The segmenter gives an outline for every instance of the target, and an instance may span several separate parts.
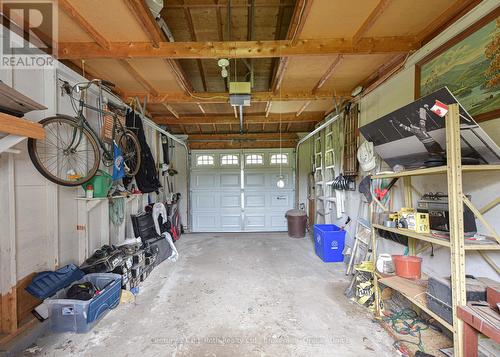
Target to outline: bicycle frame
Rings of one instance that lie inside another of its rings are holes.
[[[113,150],[108,150],[105,142],[101,140],[100,136],[92,127],[84,115],[84,110],[89,109],[97,113],[101,119],[105,115],[111,115],[113,118],[113,124],[112,135],[113,141],[115,136],[117,123],[119,128],[123,132],[125,132],[125,128],[117,117],[115,113],[90,105],[85,102],[85,96],[88,89],[92,84],[91,82],[87,88],[81,90],[76,118],[78,120],[79,128],[87,128],[93,135],[103,151],[103,155],[106,160],[112,160],[113,156]],[[65,151],[75,150],[80,144],[83,134],[82,130],[75,129],[70,143]],[[102,88],[100,84],[96,84],[99,88],[99,103],[102,103]],[[70,97],[72,101],[74,98]],[[79,131],[79,134],[76,132]]]

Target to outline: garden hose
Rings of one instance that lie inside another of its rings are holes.
[[[405,343],[416,345],[420,351],[425,352],[421,332],[429,328],[427,322],[421,319],[414,310],[406,308],[392,313],[389,316],[383,317],[383,321],[390,323],[392,330],[401,335],[412,336],[418,338],[418,342],[409,341],[404,339],[399,339],[395,341],[393,345],[396,349],[400,350],[400,344],[404,342]]]

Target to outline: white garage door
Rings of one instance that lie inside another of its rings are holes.
[[[291,150],[283,150],[280,156],[279,150],[256,150],[230,151],[221,150],[216,152],[212,151],[193,151],[192,156],[191,179],[191,218],[193,232],[216,232],[271,231],[282,231],[286,230],[285,212],[293,207],[294,197],[294,156]],[[285,182],[285,188],[278,188],[276,184],[280,176],[280,161],[282,162],[281,173]]]

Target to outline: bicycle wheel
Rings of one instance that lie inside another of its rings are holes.
[[[141,151],[138,138],[131,130],[126,130],[119,135],[118,140],[118,145],[122,153],[124,159],[125,169],[125,173],[127,177],[132,177],[136,175],[139,170],[141,162]]]
[[[172,221],[173,229],[177,230],[176,231],[176,234],[177,240],[179,239],[182,233],[182,227],[181,222],[180,215],[177,208],[175,208],[172,217]]]
[[[75,118],[60,115],[43,119],[39,123],[43,126],[45,133],[45,139],[39,140],[30,138],[28,141],[28,152],[31,160],[36,168],[45,178],[57,184],[65,186],[78,186],[90,180],[95,174],[99,166],[101,154],[96,139],[90,131],[84,127],[83,128],[76,122]]]

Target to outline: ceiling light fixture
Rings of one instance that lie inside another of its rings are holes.
[[[221,66],[221,75],[223,78],[227,78],[229,73],[227,68],[229,65],[229,60],[225,58],[221,58],[223,59],[219,59],[217,63],[220,68]]]

